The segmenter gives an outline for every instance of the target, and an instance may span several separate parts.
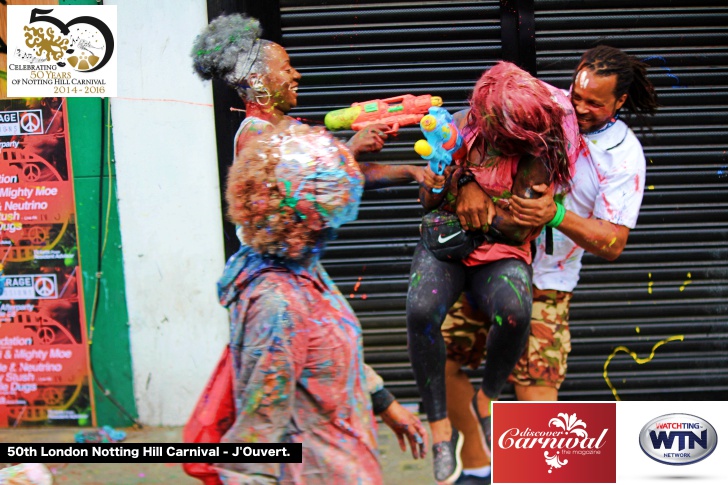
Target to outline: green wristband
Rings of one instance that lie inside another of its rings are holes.
[[[556,201],[555,202],[557,208],[556,213],[552,220],[545,224],[549,227],[556,228],[562,223],[566,213],[565,207],[560,202]]]

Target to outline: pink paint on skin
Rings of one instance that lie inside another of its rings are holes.
[[[635,191],[639,191],[640,183],[640,179],[638,174],[636,174],[635,177]]]

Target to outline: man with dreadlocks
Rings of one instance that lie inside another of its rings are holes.
[[[494,205],[490,198],[507,199],[513,194],[525,198],[531,196],[533,185],[567,184],[579,149],[580,139],[574,111],[566,96],[559,90],[540,81],[511,63],[500,62],[484,73],[475,86],[469,108],[453,115],[468,152],[457,163],[446,190],[436,194],[421,187],[420,198],[426,210],[435,208],[458,213],[463,229],[478,229],[507,236],[510,244],[488,240],[459,262],[440,260],[420,242],[414,252],[407,303],[408,350],[414,373],[432,431],[434,476],[439,483],[452,483],[460,473],[459,454],[462,435],[450,424],[447,415],[445,379],[446,348],[440,329],[447,311],[465,290],[494,324],[487,343],[489,358],[484,367],[482,387],[489,398],[496,399],[524,349],[528,339],[532,299],[530,240],[539,234],[541,228],[516,220],[506,206]],[[479,214],[462,205],[470,200],[461,196],[472,187],[486,192],[490,206],[485,214]]]
[[[645,115],[653,115],[658,106],[654,88],[646,76],[646,65],[618,49],[607,46],[599,46],[585,52],[574,73],[571,91],[571,100],[586,147],[579,153],[571,185],[558,188],[556,197],[545,185],[532,186],[533,191],[543,195],[539,198],[525,199],[515,194],[510,200],[510,211],[516,220],[536,226],[546,224],[553,228],[553,251],[547,251],[546,229],[538,236],[533,263],[533,306],[528,346],[510,377],[519,400],[555,401],[565,376],[571,344],[568,322],[570,301],[579,277],[584,250],[611,261],[617,258],[625,247],[630,229],[635,226],[644,190],[646,164],[641,144],[618,113],[623,106],[645,126]],[[464,471],[456,483],[470,485],[489,483],[490,412],[489,403],[481,391],[476,393],[461,366],[478,368],[484,356],[486,336],[490,340],[485,317],[471,304],[472,298],[463,297],[450,311],[443,325],[443,333],[448,346],[446,374],[448,395],[448,415],[465,436],[462,452]],[[485,194],[480,190],[471,201],[472,206],[487,210],[487,205],[481,202]]]

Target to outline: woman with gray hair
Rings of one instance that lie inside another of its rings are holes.
[[[231,328],[230,347],[234,370],[235,421],[221,440],[227,443],[302,443],[302,463],[261,463],[235,462],[217,464],[221,478],[226,485],[275,484],[317,485],[340,484],[382,485],[382,474],[378,459],[376,429],[362,355],[362,328],[348,303],[317,261],[341,224],[356,219],[364,178],[348,149],[321,128],[295,125],[262,135],[243,149],[229,172],[226,195],[230,220],[244,227],[248,244],[229,260],[218,286],[220,301],[229,311]]]
[[[275,43],[259,38],[261,31],[259,23],[256,19],[237,14],[215,18],[196,39],[192,52],[193,64],[196,72],[202,79],[221,79],[236,90],[245,103],[246,115],[235,137],[234,147],[237,158],[248,147],[270,133],[300,123],[286,114],[297,104],[298,81],[301,76],[290,64],[289,56],[283,47]],[[384,386],[383,379],[368,366],[364,365],[367,389],[371,397],[372,409],[396,435],[401,449],[405,452],[408,441],[414,458],[424,458],[427,446],[427,434],[419,419],[402,406]],[[422,167],[408,166],[395,166],[358,163],[359,168],[364,174],[365,188],[408,182],[421,175]],[[387,129],[386,125],[371,125],[356,134],[346,145],[352,155],[368,151],[376,151],[382,148],[386,134],[376,134],[380,129]],[[238,234],[243,245],[237,256],[247,251],[248,244],[252,244],[253,230],[240,224]],[[325,275],[325,269],[317,261],[318,271]]]
[[[245,104],[246,117],[241,124],[235,136],[235,154],[239,153],[249,141],[274,128],[298,122],[286,114],[297,105],[299,72],[291,66],[289,55],[283,47],[276,43],[259,38],[262,30],[257,19],[238,14],[214,18],[196,39],[192,52],[194,70],[203,79],[220,79],[235,89]],[[412,165],[392,165],[358,162],[365,178],[365,189],[377,188],[408,183],[412,181],[423,182],[424,168]],[[355,158],[362,153],[381,151],[388,136],[385,132],[388,128],[386,124],[372,124],[358,132],[346,143]]]

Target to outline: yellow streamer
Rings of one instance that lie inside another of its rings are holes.
[[[654,345],[648,358],[640,359],[635,352],[630,351],[626,346],[617,346],[607,359],[604,365],[604,369],[603,376],[614,396],[616,401],[621,401],[616,389],[612,384],[608,376],[608,366],[613,357],[619,352],[622,351],[630,355],[637,364],[641,365],[649,362],[654,358],[656,349],[669,342],[678,340],[683,342],[684,338],[684,335],[676,335],[660,341]]]

